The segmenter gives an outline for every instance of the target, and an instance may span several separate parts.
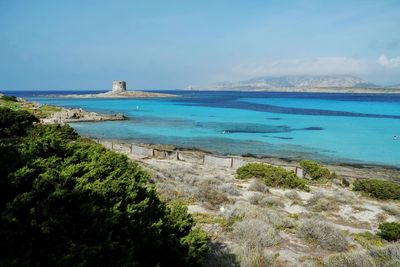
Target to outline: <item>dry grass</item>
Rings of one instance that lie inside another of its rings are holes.
[[[236,257],[231,251],[229,248],[221,244],[215,243],[210,243],[209,246],[209,252],[207,253],[205,261],[203,265],[205,267],[220,267],[233,266],[237,266],[237,262]]]
[[[272,246],[278,244],[282,239],[279,234],[277,230],[272,226],[268,224],[261,220],[255,219],[246,219],[234,223],[233,228],[232,235],[234,240],[239,244],[244,244],[250,248],[263,248]]]
[[[244,216],[245,218],[250,219],[255,219],[264,221],[265,223],[273,225],[275,228],[280,229],[292,228],[296,226],[296,221],[292,218],[285,212],[276,210],[269,208],[260,208],[256,209],[252,208],[254,209],[248,209]]]
[[[298,201],[302,201],[301,197],[300,196],[297,191],[293,190],[289,191],[284,194],[286,198],[290,199],[291,200]]]
[[[328,211],[337,211],[339,208],[335,197],[328,196],[322,193],[317,193],[311,197],[307,202],[307,206],[311,207],[315,212]]]
[[[329,256],[326,260],[326,266],[331,267],[345,267],[349,266],[353,267],[373,267],[377,266],[388,267],[395,267],[400,266],[400,243],[394,243],[382,248],[377,248],[362,252],[356,252],[342,253],[336,254]]]
[[[217,209],[217,208],[223,204],[228,202],[229,200],[227,196],[223,193],[216,190],[210,186],[206,185],[207,184],[202,184],[199,188],[198,199],[204,203],[207,203],[211,205],[209,208]]]
[[[399,242],[388,245],[386,247],[374,249],[369,251],[369,254],[373,257],[376,262],[380,264],[380,266],[400,266],[400,244]]]
[[[278,197],[271,196],[269,197],[264,197],[260,203],[260,205],[270,207],[278,207],[283,208],[284,206],[284,201]]]
[[[360,233],[352,234],[353,239],[366,249],[376,248],[377,247],[381,247],[385,245],[385,242],[381,237],[370,232],[362,232],[364,233]]]
[[[319,247],[323,248],[328,250],[341,252],[346,250],[350,246],[345,236],[341,232],[341,231],[331,224],[326,222],[315,219],[302,220],[299,230],[300,235],[315,242]]]
[[[249,191],[252,191],[264,193],[268,193],[270,192],[267,186],[258,180],[254,179],[250,184],[250,186],[248,188]]]
[[[380,213],[375,216],[377,221],[380,223],[383,223],[387,221],[388,217],[389,216],[385,213]]]
[[[273,266],[276,259],[278,255],[269,253],[259,248],[252,248],[246,245],[238,245],[240,246],[235,246],[234,250],[233,250],[237,258],[240,267],[264,267]],[[227,266],[233,266],[231,265],[224,265]]]
[[[288,192],[287,192],[284,194],[286,198],[291,199],[289,200],[293,200],[292,201],[291,205],[302,205],[304,204],[303,201],[297,191],[293,190]]]
[[[369,255],[363,252],[350,252],[348,253],[343,253],[335,254],[330,256],[326,259],[325,264],[328,267],[374,267],[376,266],[374,261],[372,257]]]
[[[236,196],[242,195],[241,194],[240,192],[234,185],[230,184],[222,184],[217,187],[218,190],[229,195]]]
[[[384,205],[380,208],[382,208],[382,210],[386,211],[389,215],[396,216],[394,217],[400,218],[400,207],[399,207],[395,205]]]
[[[248,200],[251,204],[256,205],[260,205],[262,202],[264,198],[264,195],[260,193],[254,193],[250,196],[249,196]]]

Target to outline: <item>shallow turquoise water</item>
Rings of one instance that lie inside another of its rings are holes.
[[[30,98],[40,102],[70,107],[80,107],[84,109],[106,113],[123,113],[130,118],[126,121],[91,123],[75,123],[71,125],[81,134],[101,138],[121,139],[135,142],[173,144],[181,147],[202,149],[223,154],[253,154],[261,156],[270,156],[290,158],[310,158],[330,162],[367,163],[389,165],[400,167],[400,97],[393,95],[374,95],[269,93],[203,92],[188,92],[176,91],[183,97],[170,99],[62,99],[38,97]],[[399,136],[398,140],[394,140],[395,135]]]

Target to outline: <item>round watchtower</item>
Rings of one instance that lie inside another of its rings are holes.
[[[121,80],[114,80],[112,83],[112,92],[120,92],[127,91],[126,82]]]

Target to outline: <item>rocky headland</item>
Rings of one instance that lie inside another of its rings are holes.
[[[75,122],[89,122],[110,121],[124,120],[128,118],[122,114],[115,114],[111,115],[105,114],[101,114],[94,112],[89,112],[82,109],[67,109],[63,108],[59,111],[54,113],[50,116],[41,120],[44,123],[63,123],[70,122],[68,123]]]

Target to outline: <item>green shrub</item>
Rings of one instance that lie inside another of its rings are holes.
[[[372,197],[379,199],[385,200],[390,199],[396,200],[400,199],[400,185],[390,181],[371,179],[367,180],[356,180],[353,185],[353,191],[360,191],[365,193]]]
[[[18,101],[16,97],[17,96],[13,96],[3,95],[1,96],[1,100],[9,101],[13,102],[17,102]]]
[[[390,223],[383,223],[379,225],[379,229],[380,231],[379,235],[386,240],[391,241],[396,241],[400,239],[400,223],[392,222],[388,222]]]
[[[14,111],[8,108],[0,107],[0,138],[7,138],[21,136],[25,135],[27,131],[33,124],[33,123],[38,121],[38,119],[27,111],[19,110],[21,111]]]
[[[310,190],[306,183],[306,181],[298,177],[292,172],[288,171],[281,167],[277,167],[265,164],[259,163],[249,163],[237,169],[237,179],[248,179],[253,178],[261,179],[267,186],[287,188],[293,189],[296,188],[303,190],[308,191]]]
[[[112,152],[99,145],[82,142],[70,126],[48,125],[39,125],[29,130],[27,136],[10,141],[3,139],[0,143],[0,159],[9,165],[0,169],[0,266],[197,266],[201,264],[204,255],[207,251],[207,238],[204,232],[193,228],[194,224],[192,217],[187,213],[187,208],[181,205],[166,206],[157,196],[155,188],[148,181],[149,175],[135,163],[129,161],[126,156]]]
[[[336,173],[331,173],[328,169],[320,166],[317,162],[310,160],[303,160],[299,162],[301,167],[304,171],[305,175],[309,176],[312,180],[328,179],[332,179],[336,177]]]

